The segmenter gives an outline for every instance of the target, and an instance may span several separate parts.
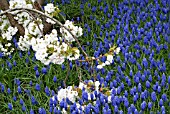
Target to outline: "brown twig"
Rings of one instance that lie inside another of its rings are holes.
[[[80,71],[77,65],[75,60],[76,70],[78,73],[78,77],[80,82],[82,82],[81,75],[81,69]]]
[[[67,70],[67,74],[64,81],[64,87],[66,87],[66,82],[70,73],[70,71],[69,60],[67,62],[67,68],[68,66]]]

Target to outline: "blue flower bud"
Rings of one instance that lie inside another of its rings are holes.
[[[19,55],[19,57],[22,58],[22,52],[20,50]]]
[[[138,99],[137,95],[134,95],[133,100],[135,104]]]
[[[51,97],[49,101],[49,106],[52,107],[53,107],[55,101],[54,100],[56,99],[53,100]]]
[[[165,81],[166,81],[166,77],[164,73],[162,75],[162,80]]]
[[[47,74],[47,70],[44,66],[41,71],[43,74]]]
[[[132,111],[133,112],[134,112],[136,108],[134,104],[130,104],[132,105],[130,106]]]
[[[125,97],[128,97],[128,91],[126,89],[124,93]]]
[[[82,94],[82,99],[86,101],[88,101],[88,96],[87,92],[83,91]]]
[[[92,8],[92,9],[93,14],[96,10],[96,7],[94,5]]]
[[[129,107],[129,103],[128,99],[125,99],[124,101],[124,105],[127,109]]]
[[[34,105],[38,103],[33,95],[32,97],[31,95],[31,101],[32,105]]]
[[[40,85],[36,83],[35,90],[40,91]]]
[[[129,74],[131,78],[133,75],[133,71],[131,69]]]
[[[19,86],[20,84],[20,80],[16,78],[13,80],[15,81],[13,82]]]
[[[98,0],[98,4],[99,3],[103,0]]]
[[[159,93],[161,93],[161,86],[158,86],[157,91]]]
[[[157,90],[157,86],[155,85],[154,84],[152,88],[155,92]]]
[[[87,22],[86,24],[85,22],[84,27],[87,28],[88,26]]]
[[[131,114],[132,112],[131,108],[129,107],[128,106],[127,113],[127,114]]]
[[[12,70],[12,64],[10,63],[8,63],[8,66],[9,70]]]
[[[8,88],[7,91],[8,94],[12,93],[11,92],[10,88]]]
[[[62,70],[65,70],[65,65],[63,63],[61,66]]]
[[[150,88],[150,82],[148,81],[146,81],[146,88]]]
[[[32,108],[30,111],[30,114],[34,114],[34,110]]]
[[[31,54],[31,52],[29,51],[27,53],[29,57]]]
[[[134,114],[139,114],[138,110],[136,109],[135,108]]]
[[[160,99],[159,104],[160,107],[163,106],[163,101],[164,100]]]
[[[39,114],[43,114],[43,109],[41,108],[39,108],[38,111]]]
[[[165,107],[163,106],[161,106],[161,110],[162,112],[166,112]]]
[[[91,100],[94,100],[94,96],[91,92],[90,96]]]
[[[23,105],[24,103],[23,99],[21,97],[20,99],[20,104]]]
[[[116,104],[114,107],[114,112],[118,113],[119,109],[118,111],[118,106]]]
[[[141,94],[141,99],[144,100],[145,100],[145,93],[143,91]]]
[[[36,64],[34,67],[35,72],[36,71],[38,70],[38,66]]]
[[[91,33],[91,29],[88,25],[87,29],[88,33]],[[93,16],[91,14],[90,17],[91,21],[93,18]]]
[[[64,103],[63,99],[60,103],[61,110],[63,107],[64,109]]]
[[[15,59],[13,62],[14,67],[15,66],[17,65]]]
[[[152,106],[152,102],[148,102],[148,109],[151,110]]]
[[[30,81],[29,84],[31,87],[33,85],[32,81]]]
[[[141,105],[141,109],[144,111],[146,107],[146,105],[147,105],[145,101],[143,101]]]
[[[51,114],[53,111],[53,107],[50,106],[49,111]]]
[[[36,77],[37,79],[40,75],[39,71],[37,69],[36,71]]]
[[[8,103],[8,109],[11,110],[12,110],[13,107],[11,103]]]
[[[89,114],[91,109],[91,108],[88,104],[85,108],[85,114]]]
[[[117,81],[115,79],[113,82],[113,86],[116,87],[117,87]]]
[[[170,77],[169,75],[168,80],[169,86],[170,84]]]
[[[105,98],[103,94],[100,95],[100,100],[101,104],[104,104],[105,100],[104,102]]]
[[[139,77],[136,76],[134,82],[135,80],[136,85],[137,84],[140,82]]]
[[[152,81],[152,75],[149,75],[148,79],[151,83]]]
[[[138,92],[141,92],[142,91],[142,87],[140,82],[138,85]]]
[[[141,77],[142,82],[144,82],[146,78],[145,74],[144,76],[143,74]]]
[[[134,95],[134,92],[132,87],[130,90],[130,94],[133,95]]]
[[[57,81],[57,77],[55,75],[53,78],[54,83],[58,82]]]
[[[142,68],[140,64],[138,62],[137,64],[138,70],[142,70]],[[132,57],[131,59],[133,59]]]
[[[45,92],[47,96],[50,96],[50,91],[48,87],[46,85]]]
[[[166,83],[163,79],[161,82],[161,86],[164,87]]]
[[[156,95],[156,93],[154,92],[151,93],[151,98],[153,102],[155,102],[157,98]]]
[[[26,108],[24,104],[22,107],[22,111],[25,112],[26,110]]]
[[[0,53],[0,57],[1,59],[4,55],[1,51]]]
[[[167,100],[167,96],[164,92],[161,97],[165,103]]]
[[[29,58],[26,58],[25,62],[28,63],[29,63]]]
[[[145,98],[148,98],[149,96],[149,92],[146,90],[144,90]]]
[[[16,96],[14,96],[13,99],[15,102],[17,100]]]
[[[124,90],[124,84],[122,82],[121,84],[120,87],[121,85],[121,90]]]
[[[72,67],[72,62],[69,63],[70,69],[72,69],[73,65]]]
[[[20,95],[22,92],[22,90],[20,86],[18,86],[17,90]]]

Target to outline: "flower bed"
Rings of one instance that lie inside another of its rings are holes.
[[[90,113],[95,114],[103,113],[114,114],[119,114],[131,113],[138,114],[159,113],[166,114],[170,113],[170,91],[169,87],[170,83],[170,30],[170,2],[166,0],[161,1],[157,0],[152,1],[128,0],[114,2],[110,0],[77,0],[45,1],[42,5],[36,1],[26,0],[28,1],[13,0],[9,0],[9,6],[6,8],[5,0],[0,1],[0,2],[0,33],[0,77],[0,113],[18,113],[43,114],[47,113],[64,114],[70,113],[77,114],[86,114]],[[16,21],[11,21],[13,19]]]

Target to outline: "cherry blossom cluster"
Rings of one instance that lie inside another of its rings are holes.
[[[110,48],[110,51],[113,51],[113,53],[107,53],[105,54],[106,58],[106,61],[104,62],[99,61],[99,65],[97,65],[98,70],[99,69],[102,69],[104,66],[109,65],[113,62],[113,58],[114,54],[119,54],[120,50],[120,47],[118,47],[112,50],[112,48]]]
[[[73,35],[78,37],[82,36],[82,28],[81,27],[75,26],[73,24],[73,22],[72,22],[68,20],[67,20],[64,25],[65,27],[69,28],[69,29],[72,33]],[[63,27],[60,28],[60,32],[61,32],[63,37],[69,42],[71,42],[75,41],[75,40],[71,34]]]
[[[25,30],[25,34],[24,36],[20,36],[17,45],[18,43],[18,49],[23,50],[21,51],[26,51],[30,49],[31,46],[34,51],[35,51],[35,56],[37,60],[39,60],[46,65],[50,64],[51,63],[58,64],[62,64],[66,58],[70,60],[74,60],[78,59],[80,55],[80,51],[75,47],[71,47],[71,42],[75,41],[72,35],[64,28],[60,28],[61,38],[59,34],[57,34],[57,30],[55,29],[54,28],[50,34],[46,34],[44,35],[42,31],[44,27],[42,19],[35,15],[30,13],[31,12],[24,11],[18,12],[20,11],[13,11],[15,12],[10,12],[14,15],[14,19],[18,21],[18,23],[22,25],[23,26]],[[15,49],[13,48],[9,53],[8,50],[8,46],[9,48],[12,44],[7,41],[11,41],[13,37],[16,33],[18,31],[16,27],[15,28],[11,27],[9,22],[6,16],[2,16],[4,17],[1,17],[2,23],[0,23],[0,26],[2,34],[1,38],[2,40],[6,39],[5,43],[6,43],[4,48],[1,40],[0,45],[0,49],[5,55],[9,55]],[[19,0],[10,0],[9,3],[9,8],[28,8],[33,9],[33,6],[31,1]],[[64,26],[68,28],[72,34],[76,37],[80,37],[82,34],[82,28],[74,25],[72,21],[66,20]],[[54,4],[50,3],[45,6],[44,5],[45,14],[52,17],[58,13],[59,13],[59,10],[57,6],[55,8]],[[45,21],[51,24],[55,24],[55,22],[48,18]],[[66,42],[67,39],[67,44]]]
[[[101,94],[108,98],[108,103],[111,103],[111,92],[113,91],[112,89],[110,90],[105,87],[98,81],[95,81],[89,80],[85,82],[80,82],[78,87],[70,86],[69,86],[66,88],[61,88],[56,95],[52,97],[50,101],[50,105],[51,107],[55,107],[56,106],[56,102],[57,100],[61,107],[61,105],[67,102],[67,108],[64,106],[65,108],[62,109],[62,113],[66,113],[68,111],[64,109],[69,109],[70,109],[71,104],[76,103],[76,106],[79,111],[84,110],[88,106],[85,104],[89,104],[87,102],[93,103],[91,104],[94,105],[96,104],[96,100],[98,99],[98,95]],[[114,88],[115,93],[117,90],[117,88]],[[81,99],[82,101],[80,104]],[[103,91],[104,89],[104,93]],[[59,108],[58,106],[57,108]]]
[[[4,53],[2,54],[9,55],[14,51],[14,48],[12,46],[12,41],[11,41],[13,36],[15,35],[18,30],[16,27],[14,27],[10,26],[10,25],[9,21],[8,21],[6,16],[4,14],[0,19],[0,34],[1,32],[0,41],[0,50]]]

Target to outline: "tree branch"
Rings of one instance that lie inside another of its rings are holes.
[[[86,52],[82,49],[81,45],[76,36],[73,35],[73,34],[67,27],[63,26],[63,24],[59,21],[58,20],[51,17],[42,12],[35,9],[23,8],[12,8],[14,9],[9,9],[1,13],[0,12],[0,16],[1,16],[8,13],[18,10],[20,10],[24,11],[25,10],[39,14],[45,17],[50,19],[55,22],[60,26],[65,28],[73,37],[76,41],[79,47],[82,51],[84,55],[88,58],[88,56]]]

